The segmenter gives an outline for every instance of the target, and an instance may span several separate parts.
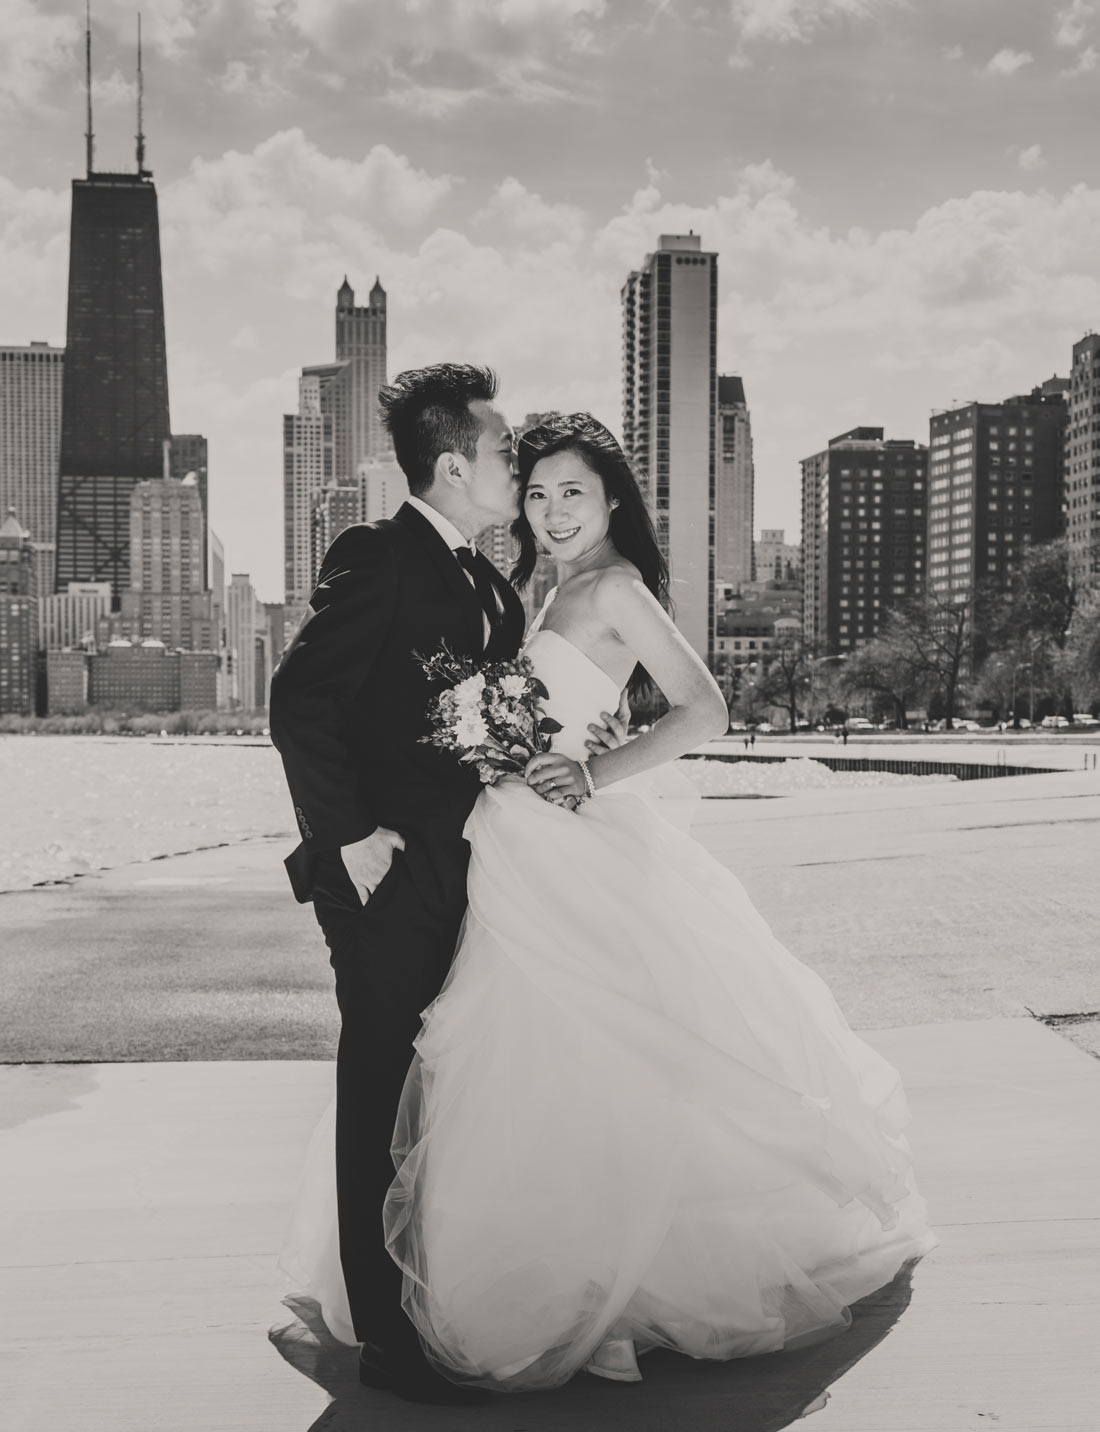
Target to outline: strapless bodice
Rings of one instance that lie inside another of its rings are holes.
[[[559,723],[563,729],[552,738],[552,749],[574,760],[583,760],[588,754],[584,743],[591,737],[587,725],[599,721],[601,711],[615,712],[622,694],[613,679],[577,647],[556,632],[541,627],[530,635],[524,650],[548,692],[548,697],[543,703],[544,713]]]

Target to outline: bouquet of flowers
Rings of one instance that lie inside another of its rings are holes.
[[[495,784],[507,774],[523,774],[530,757],[549,750],[549,737],[562,729],[560,724],[542,713],[541,702],[549,697],[545,686],[535,675],[530,660],[521,654],[513,659],[479,666],[472,659],[457,655],[446,644],[431,658],[414,653],[430,680],[447,683],[447,688],[431,700],[427,713],[431,730],[419,742],[458,754],[460,761],[475,765],[482,783]]]

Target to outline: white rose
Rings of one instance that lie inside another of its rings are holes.
[[[500,685],[503,693],[508,699],[517,700],[522,698],[526,691],[526,678],[518,675],[507,675],[502,678]]]
[[[482,673],[478,672],[460,682],[453,690],[457,709],[462,712],[471,712],[479,709],[484,685],[484,677]]]
[[[462,715],[456,725],[455,736],[458,742],[467,747],[473,747],[483,744],[488,738],[488,729],[482,717],[475,713]]]

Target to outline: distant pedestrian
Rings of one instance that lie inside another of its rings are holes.
[[[744,747],[746,751],[748,750],[750,745],[750,740],[749,735],[746,731],[744,738]]]
[[[753,749],[755,747],[756,739],[756,732],[754,728],[750,733],[750,745]]]
[[[849,733],[847,726],[842,728],[841,735],[843,746],[846,747],[848,743]]]

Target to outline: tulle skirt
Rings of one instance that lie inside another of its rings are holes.
[[[905,1139],[906,1103],[896,1070],[851,1031],[824,983],[777,942],[736,879],[637,790],[613,788],[571,814],[511,781],[483,792],[466,828],[472,849],[467,926],[446,986],[426,1014],[394,1136],[396,1175],[384,1215],[388,1246],[404,1272],[404,1304],[433,1362],[451,1377],[501,1389],[554,1387],[572,1376],[606,1338],[633,1338],[640,1351],[661,1345],[698,1358],[727,1359],[785,1348],[845,1327],[850,1303],[888,1282],[905,1262],[932,1246]],[[322,1216],[317,1193],[298,1213],[316,1241]],[[339,1288],[313,1285],[339,1320]]]

